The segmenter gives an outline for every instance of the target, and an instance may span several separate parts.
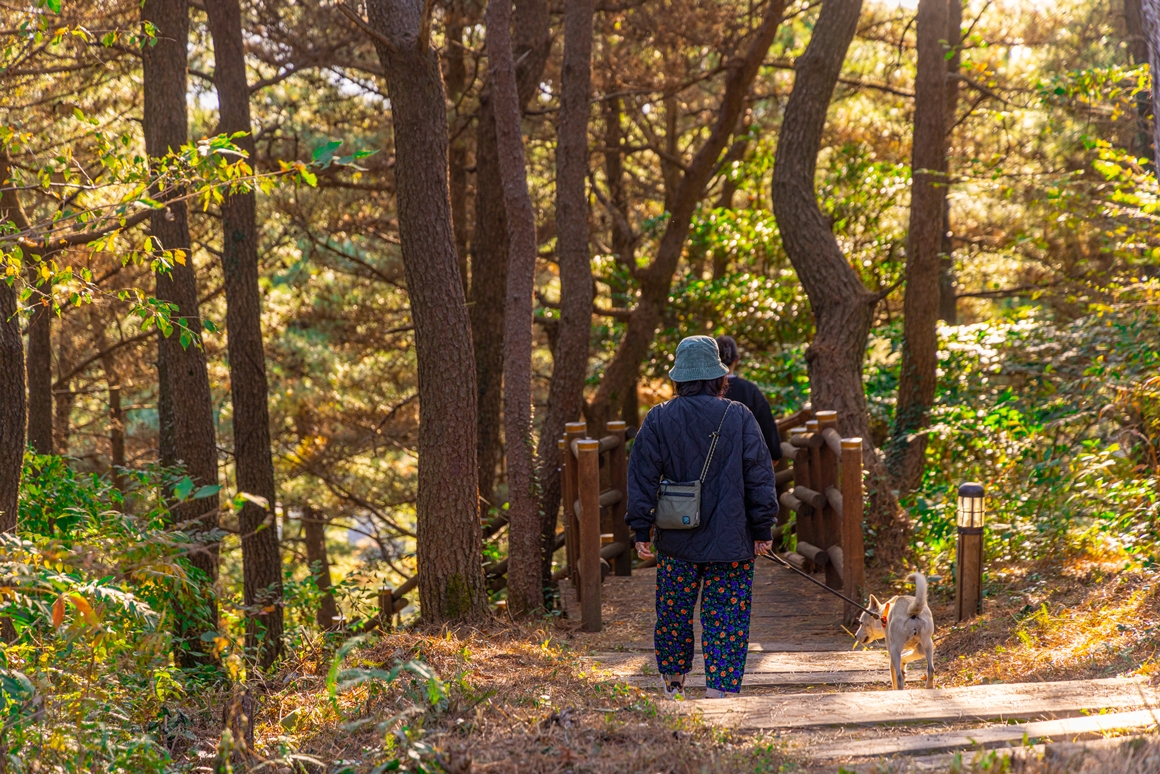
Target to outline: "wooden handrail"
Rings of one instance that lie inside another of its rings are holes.
[[[609,561],[622,555],[629,549],[628,545],[618,542],[614,542],[600,548],[600,558]]]
[[[826,554],[829,560],[829,565],[840,580],[844,580],[844,559],[842,547],[834,544],[827,549]]]
[[[841,454],[841,437],[837,430],[831,426],[822,427],[821,434],[826,444],[834,455],[840,458]]]
[[[782,440],[781,445],[781,449],[782,457],[786,459],[792,459],[796,451],[796,447]]]
[[[603,508],[607,508],[620,503],[623,499],[623,494],[619,490],[613,489],[602,491],[598,498],[599,507]],[[581,502],[578,498],[573,505],[575,512],[579,516],[580,512]]]
[[[600,446],[599,450],[602,454],[619,448],[622,444],[622,439],[616,435],[608,435],[599,440]]]
[[[812,432],[796,433],[790,437],[790,445],[799,448],[820,448],[825,442],[820,433]]]
[[[809,543],[798,540],[796,551],[804,557],[810,560],[815,565],[819,567],[824,567],[830,563],[830,555],[824,550]]]
[[[803,502],[789,492],[783,492],[779,498],[779,504],[783,507],[796,513],[800,516],[810,516],[813,512],[813,508],[808,504]]]
[[[779,486],[790,482],[794,480],[794,472],[792,468],[788,468],[788,469],[775,472],[775,483]]]
[[[826,499],[831,507],[839,514],[844,514],[844,504],[841,492],[833,486],[828,486],[825,492]]]
[[[824,495],[806,486],[799,485],[794,488],[792,495],[808,505],[815,510],[820,510],[825,507],[827,501]]]

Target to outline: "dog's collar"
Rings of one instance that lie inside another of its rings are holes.
[[[890,603],[886,603],[882,610],[881,617],[881,621],[885,629],[886,625],[887,626],[890,607]]]

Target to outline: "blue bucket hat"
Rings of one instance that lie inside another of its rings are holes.
[[[669,371],[669,378],[675,382],[686,382],[717,379],[728,374],[728,368],[721,362],[716,341],[709,336],[699,335],[684,338],[679,344],[676,351],[674,367]]]

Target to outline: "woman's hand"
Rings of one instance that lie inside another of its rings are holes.
[[[639,557],[645,559],[653,558],[654,555],[648,542],[636,542],[635,547]]]
[[[768,554],[772,549],[773,541],[755,541],[754,548],[755,555]]]

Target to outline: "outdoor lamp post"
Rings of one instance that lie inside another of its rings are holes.
[[[956,597],[957,621],[964,621],[980,613],[982,600],[983,534],[985,523],[985,489],[980,483],[969,482],[961,485],[958,490],[957,514]]]

